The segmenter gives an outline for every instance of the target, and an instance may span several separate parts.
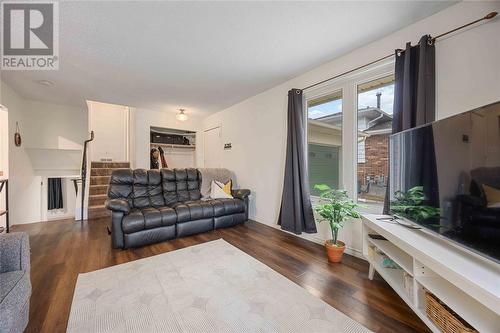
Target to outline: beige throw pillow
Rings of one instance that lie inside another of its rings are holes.
[[[211,189],[210,198],[213,199],[232,198],[234,198],[232,196],[224,191],[224,184],[221,183],[217,181],[212,181],[211,185]]]
[[[483,190],[485,194],[487,202],[487,207],[490,208],[500,208],[500,190],[490,186],[483,184],[482,183]]]

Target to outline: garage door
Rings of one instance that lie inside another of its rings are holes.
[[[332,188],[338,188],[339,184],[339,151],[340,147],[325,146],[313,144],[309,144],[308,147],[309,151],[308,153],[309,179],[311,195],[319,195],[318,191],[313,189],[315,184],[326,184]]]

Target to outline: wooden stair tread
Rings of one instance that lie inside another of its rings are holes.
[[[104,169],[114,169],[119,170],[124,169],[122,170],[131,169],[128,167],[92,167],[90,168],[99,170]]]
[[[91,162],[91,168],[130,168],[130,163],[128,162]]]
[[[106,194],[91,194],[90,196],[93,198],[106,198],[109,196]]]

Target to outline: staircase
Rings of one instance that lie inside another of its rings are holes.
[[[107,197],[107,190],[111,174],[114,170],[121,169],[126,169],[130,168],[130,162],[91,162],[89,198],[88,215],[88,219],[93,219],[106,217],[110,217],[110,211],[105,208],[104,204]]]

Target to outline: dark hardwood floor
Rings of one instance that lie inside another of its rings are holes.
[[[24,231],[29,234],[31,246],[31,277],[33,289],[31,300],[29,325],[26,332],[65,332],[77,277],[79,273],[92,271],[220,238],[225,240],[288,278],[331,305],[375,332],[428,332],[427,328],[386,283],[378,277],[373,281],[367,279],[368,266],[365,261],[346,255],[342,264],[332,264],[328,263],[322,246],[282,232],[273,228],[251,221],[239,226],[161,243],[137,249],[125,250],[115,250],[111,248],[110,239],[106,232],[106,227],[110,222],[106,219],[86,221],[82,223],[71,220],[65,220],[13,226],[11,231]]]

